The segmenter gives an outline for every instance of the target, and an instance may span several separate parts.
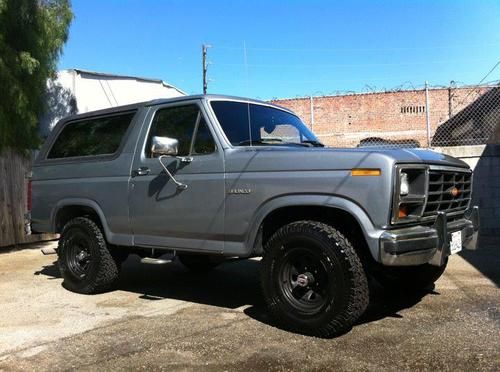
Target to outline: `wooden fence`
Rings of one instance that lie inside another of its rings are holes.
[[[31,171],[32,159],[24,157],[11,150],[4,150],[0,155],[0,247],[14,246],[20,244],[34,242],[56,238],[56,235],[48,234],[40,234],[26,235],[24,223],[27,210],[27,184],[26,175]]]

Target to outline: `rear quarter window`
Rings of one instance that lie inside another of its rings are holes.
[[[52,159],[104,155],[112,155],[117,152],[136,111],[115,115],[85,119],[67,123],[59,134],[49,152],[47,158]]]

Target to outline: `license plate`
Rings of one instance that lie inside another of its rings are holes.
[[[459,231],[451,233],[450,250],[451,254],[454,254],[462,250],[462,231]]]

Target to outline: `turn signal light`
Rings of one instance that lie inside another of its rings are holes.
[[[381,170],[379,169],[359,168],[355,169],[352,169],[351,171],[351,175],[354,176],[380,176],[381,174]]]
[[[404,218],[408,216],[408,210],[406,206],[405,205],[401,205],[399,208],[398,218]]]

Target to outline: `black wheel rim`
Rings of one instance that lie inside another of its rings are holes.
[[[70,271],[75,277],[83,279],[88,273],[93,260],[91,247],[92,243],[91,239],[84,233],[74,229],[71,233],[65,244],[66,253],[66,264]]]
[[[288,303],[301,312],[307,314],[315,314],[321,311],[328,302],[330,290],[330,285],[328,272],[326,266],[325,258],[320,253],[305,247],[295,247],[287,250],[283,258],[282,264],[279,273],[279,283],[280,289]]]

